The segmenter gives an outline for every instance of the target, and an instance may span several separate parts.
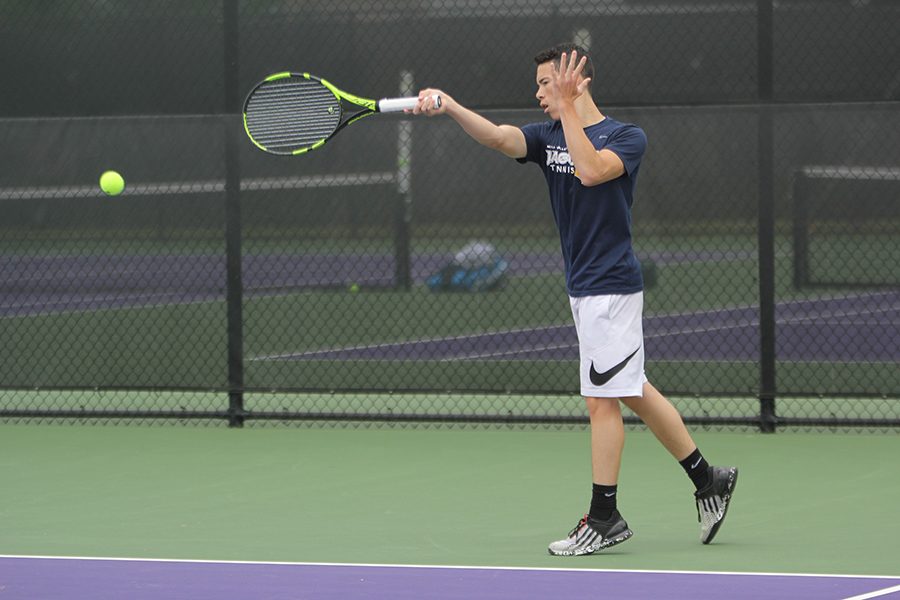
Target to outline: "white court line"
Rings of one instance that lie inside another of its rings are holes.
[[[899,585],[863,594],[843,599],[844,600],[866,600],[878,597],[885,596],[894,592],[900,592],[900,585]]]
[[[255,361],[290,359],[297,359],[306,356],[328,353],[377,349],[390,347],[439,342],[448,342],[500,335],[531,332],[535,333],[574,328],[571,322],[561,324],[490,331],[434,338],[421,338],[380,343],[328,348],[323,349],[252,356],[248,360]],[[714,312],[743,310],[756,308],[752,305],[740,305],[735,307],[689,312],[675,312],[649,316],[644,320],[655,318],[667,318],[689,316],[695,316],[699,314],[708,314]]]
[[[426,343],[444,343],[462,340],[472,340],[500,335],[531,332],[548,332],[553,330],[574,328],[573,324],[528,328],[521,328],[435,338],[425,338],[337,348],[250,357],[251,361],[299,359],[305,356],[407,346]],[[826,319],[873,315],[898,310],[896,305],[883,308],[848,310],[824,307],[820,312],[789,317],[779,320],[777,324],[798,324]],[[758,321],[744,318],[736,318],[714,326],[692,326],[671,328],[644,335],[644,339],[655,339],[678,335],[713,332],[758,325]],[[577,341],[573,343],[559,343],[532,346],[525,349],[507,349],[484,353],[457,354],[451,357],[440,359],[440,362],[446,362],[495,358],[542,351],[577,348]],[[743,310],[754,307],[741,306],[736,308],[718,309],[711,311],[703,311],[659,314],[645,317],[645,323],[667,318],[713,314],[720,312]],[[788,307],[794,304],[809,302],[807,299],[780,303],[779,307]],[[833,299],[838,300],[860,297],[855,295]],[[864,299],[871,295],[862,295]]]
[[[33,310],[18,314],[0,314],[0,320],[7,320],[34,317],[81,314],[90,312],[135,310],[165,308],[175,306],[191,306],[212,303],[220,303],[224,301],[220,295],[173,302],[151,303],[173,296],[182,297],[186,294],[179,292],[154,292],[148,293],[135,292],[120,296],[95,298],[78,302],[86,302],[88,306],[66,307],[57,310],[49,309],[42,311]],[[127,301],[133,298],[135,301],[148,300],[148,303],[116,305],[98,307],[94,304],[103,301],[115,301],[122,300]],[[19,308],[28,308],[48,306],[45,304],[33,304],[20,304],[0,305],[0,310]],[[51,305],[61,304],[60,302],[56,302]]]
[[[358,345],[305,351],[263,355],[250,357],[249,360],[254,361],[290,359],[302,358],[306,356],[326,353],[356,351],[438,342],[449,342],[461,340],[468,340],[507,334],[546,331],[558,329],[565,329],[572,327],[571,323],[538,327],[531,327],[483,332],[471,334],[464,334],[435,338],[421,338],[410,340],[402,340],[372,344]]]
[[[189,564],[261,565],[294,566],[353,567],[397,569],[427,569],[550,572],[566,572],[577,573],[586,572],[609,573],[666,574],[744,576],[763,577],[790,577],[900,580],[900,576],[888,575],[800,573],[713,571],[632,569],[551,568],[547,567],[484,566],[464,565],[430,565],[408,564],[317,562],[266,561],[148,558],[32,555],[8,555],[0,554],[0,559],[72,560],[122,562],[143,562]]]

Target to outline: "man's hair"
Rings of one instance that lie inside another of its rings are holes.
[[[563,43],[539,52],[534,58],[534,62],[539,65],[552,61],[558,66],[563,52],[567,53],[567,60],[571,55],[572,50],[577,51],[579,57],[588,57],[581,75],[590,79],[589,88],[593,82],[594,72],[594,67],[588,51],[581,46],[573,43]]]

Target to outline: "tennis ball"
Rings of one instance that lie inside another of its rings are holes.
[[[352,293],[358,293],[360,289],[359,285],[356,283],[354,283],[349,286],[349,292]]]
[[[99,182],[100,188],[107,194],[111,196],[119,195],[125,189],[125,182],[122,176],[118,172],[111,170],[107,170],[101,176]]]

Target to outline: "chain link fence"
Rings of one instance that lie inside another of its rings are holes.
[[[380,115],[348,128],[326,147],[298,158],[271,157],[255,149],[242,132],[239,104],[252,85],[272,72],[312,72],[355,94],[374,98],[416,94],[424,86],[436,86],[496,122],[520,125],[545,119],[534,100],[534,54],[567,40],[589,48],[596,68],[593,96],[605,114],[640,125],[650,138],[633,209],[635,247],[644,268],[647,374],[694,425],[894,427],[900,422],[900,142],[891,132],[900,130],[900,5],[890,0],[622,0],[238,1],[6,1],[0,7],[0,72],[8,84],[0,95],[0,271],[2,358],[0,362],[0,417],[6,420],[89,419],[230,423],[313,422],[506,423],[585,423],[578,391],[577,343],[566,296],[558,240],[541,172],[482,148],[449,119]],[[128,183],[122,196],[106,197],[95,182],[107,168],[121,171]],[[440,278],[462,264],[482,275],[443,286]]]

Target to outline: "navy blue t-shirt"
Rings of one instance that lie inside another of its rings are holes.
[[[527,142],[527,155],[518,162],[535,162],[541,167],[547,180],[554,217],[559,230],[565,269],[568,295],[575,297],[596,295],[636,293],[643,289],[640,265],[633,252],[631,240],[631,210],[637,175],[647,142],[645,134],[639,127],[606,117],[602,121],[583,129],[597,150],[605,148],[614,152],[623,162],[625,173],[620,177],[596,186],[582,186],[568,152],[561,122],[548,121],[526,125],[521,128]]]

